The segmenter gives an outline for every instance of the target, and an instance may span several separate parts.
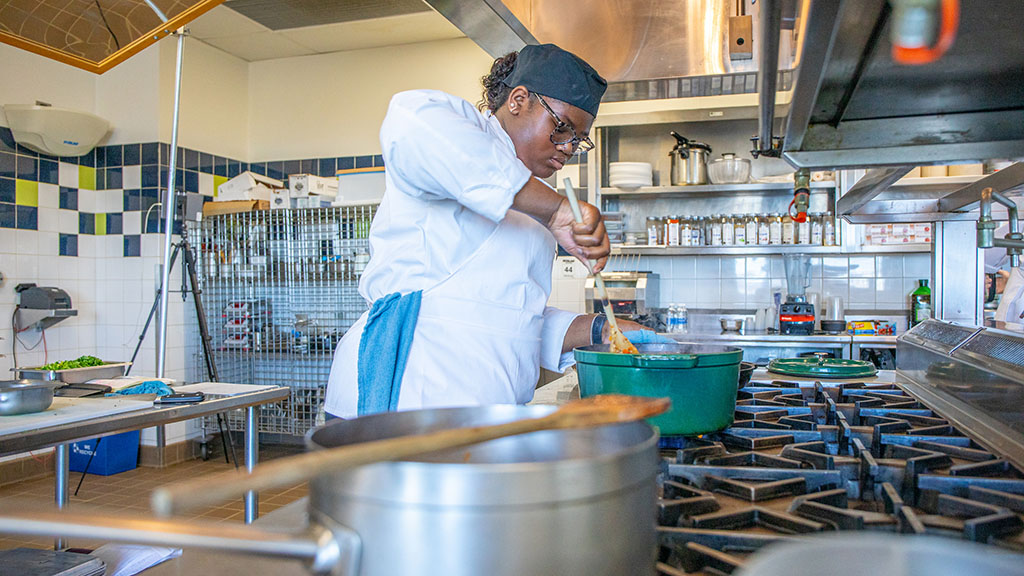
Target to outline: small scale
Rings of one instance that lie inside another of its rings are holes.
[[[828,358],[826,353],[818,353],[814,358],[777,359],[770,362],[768,368],[769,372],[793,376],[812,378],[843,379],[871,377],[877,375],[877,368],[869,362],[857,360],[836,359]]]

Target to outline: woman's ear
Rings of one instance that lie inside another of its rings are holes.
[[[529,92],[527,88],[521,85],[513,88],[509,94],[506,104],[509,112],[513,115],[518,115],[528,107],[529,103]]]

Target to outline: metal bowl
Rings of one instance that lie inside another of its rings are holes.
[[[721,329],[726,332],[743,332],[745,328],[745,319],[727,318],[721,318],[720,321]]]
[[[0,416],[5,416],[38,412],[45,410],[50,406],[53,400],[53,392],[55,388],[64,384],[60,382],[22,379],[9,381],[0,381]]]

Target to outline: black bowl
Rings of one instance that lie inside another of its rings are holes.
[[[738,381],[738,389],[745,387],[749,382],[756,367],[755,364],[748,362],[741,362]]]

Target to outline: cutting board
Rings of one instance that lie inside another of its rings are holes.
[[[122,397],[80,398],[64,397],[55,397],[53,402],[47,410],[35,413],[10,416],[0,416],[0,436],[35,429],[51,427],[106,416],[149,408],[153,406],[152,400],[141,400]]]

